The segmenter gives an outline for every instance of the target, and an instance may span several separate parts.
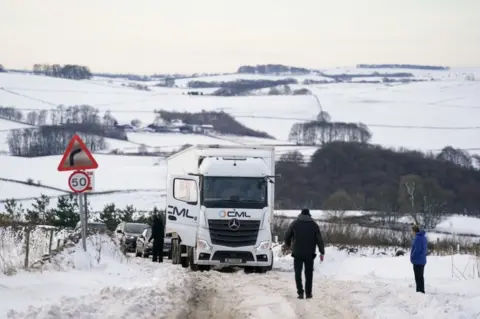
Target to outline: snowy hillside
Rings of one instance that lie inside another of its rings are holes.
[[[459,148],[472,148],[471,141],[479,131],[474,129],[444,130],[425,129],[420,127],[467,127],[478,126],[476,114],[480,112],[477,103],[480,92],[480,81],[466,81],[464,76],[470,72],[477,74],[478,70],[453,69],[448,71],[413,71],[411,73],[429,75],[437,81],[403,84],[381,84],[338,83],[309,85],[297,85],[307,88],[317,95],[323,110],[329,112],[333,121],[356,122],[364,122],[373,133],[372,143],[396,147],[404,147],[425,150],[437,150],[449,145]],[[288,136],[293,123],[315,119],[320,109],[314,96],[255,96],[235,97],[191,96],[183,94],[189,89],[175,88],[155,88],[155,91],[141,91],[95,79],[88,81],[77,81],[22,74],[0,74],[0,104],[4,106],[10,106],[27,111],[33,109],[50,109],[60,104],[69,105],[87,104],[97,108],[102,112],[110,110],[120,123],[128,123],[133,119],[140,119],[145,125],[154,121],[154,109],[196,112],[203,110],[222,110],[232,115],[243,124],[253,129],[267,132],[279,140],[285,141]],[[259,75],[239,74],[210,77],[210,81],[227,81],[263,77]],[[351,69],[333,69],[323,71],[332,73],[395,72],[399,70]],[[190,79],[178,80],[178,86],[183,87]],[[287,76],[264,76],[268,78],[284,78]],[[417,126],[421,128],[406,128],[401,126]],[[304,76],[297,76],[300,84]],[[194,80],[208,81],[208,77]],[[440,132],[443,139],[437,138]],[[0,131],[5,130],[2,125]]]
[[[124,79],[93,78],[87,81],[77,81],[25,74],[5,73],[0,74],[0,107],[12,106],[25,114],[32,110],[49,110],[60,105],[77,105],[86,104],[99,109],[101,114],[108,111],[123,124],[138,118],[144,127],[154,121],[154,109],[178,111],[199,112],[203,110],[224,111],[232,115],[240,122],[250,128],[269,133],[276,140],[252,137],[212,134],[205,135],[195,134],[139,132],[127,132],[128,141],[106,138],[107,149],[96,153],[96,158],[100,165],[95,178],[95,191],[105,193],[89,197],[92,205],[100,210],[106,202],[117,202],[120,206],[131,204],[142,210],[149,210],[155,205],[160,207],[164,205],[165,168],[162,158],[128,155],[145,150],[152,152],[172,152],[187,144],[200,144],[205,143],[238,145],[247,144],[263,144],[276,145],[277,158],[291,150],[300,150],[308,160],[317,148],[312,146],[297,146],[287,140],[292,125],[299,122],[315,119],[321,108],[313,95],[245,96],[240,97],[196,96],[186,95],[188,82],[192,80],[217,82],[244,79],[280,79],[290,77],[296,78],[300,83],[295,86],[307,88],[317,96],[322,110],[327,111],[334,121],[355,122],[364,122],[373,133],[372,142],[397,148],[402,147],[437,151],[447,145],[458,148],[471,149],[470,153],[480,153],[480,145],[474,143],[478,140],[480,108],[477,104],[480,98],[480,81],[467,81],[464,76],[475,73],[480,78],[478,69],[453,69],[448,71],[411,71],[416,77],[434,79],[433,81],[405,84],[375,84],[353,83],[302,84],[305,79],[322,80],[321,73],[297,76],[285,74],[279,75],[235,74],[177,80],[175,88],[156,87],[156,81],[144,83],[150,87],[152,91],[142,91],[122,85],[131,81]],[[24,200],[24,204],[28,206],[32,199],[42,194],[56,196],[67,193],[67,173],[58,173],[56,169],[60,156],[29,158],[15,158],[8,156],[7,136],[12,129],[24,128],[29,125],[1,119],[0,125],[0,164],[4,168],[0,176],[0,202],[13,197]],[[337,68],[328,70],[321,70],[322,74],[348,74],[401,72],[397,69],[378,69]]]

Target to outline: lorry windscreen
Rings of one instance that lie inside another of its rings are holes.
[[[202,186],[202,205],[208,208],[242,208],[261,209],[268,206],[267,199],[267,183],[263,177],[226,177],[204,176]]]

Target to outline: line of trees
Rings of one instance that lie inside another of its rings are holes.
[[[75,130],[75,127],[53,126],[41,126],[43,127],[28,129],[19,129],[10,131],[7,138],[10,154],[14,156],[29,157],[45,156],[62,154],[65,150],[66,146],[75,134],[81,130]],[[93,152],[105,149],[107,147],[104,136],[80,133],[83,140],[89,149]]]
[[[289,141],[294,142],[299,145],[323,145],[336,141],[353,142],[368,143],[372,137],[372,134],[366,125],[361,123],[330,122],[331,118],[327,112],[321,110],[316,120],[304,123],[296,123],[293,125],[289,134]]]
[[[430,226],[446,214],[459,213],[480,216],[480,170],[456,162],[446,155],[452,152],[450,146],[437,156],[410,151],[395,151],[372,145],[359,143],[336,142],[326,144],[313,155],[310,162],[306,161],[300,153],[296,152],[284,155],[277,165],[277,171],[282,177],[276,181],[276,197],[278,209],[298,209],[304,206],[337,210],[354,210],[377,211],[415,215],[422,222]]]
[[[51,64],[35,64],[33,67],[33,74],[54,77],[79,80],[89,79],[92,77],[92,73],[88,67],[86,66],[70,64],[63,65],[57,64],[49,65]]]
[[[40,127],[11,130],[7,137],[7,141],[10,153],[14,156],[20,156],[29,157],[54,155],[61,154],[64,150],[65,146],[75,133],[80,133],[86,144],[93,151],[98,151],[106,148],[105,137],[127,140],[126,132],[118,126],[117,121],[108,110],[102,117],[99,110],[93,107],[86,105],[81,105],[67,106],[61,105],[54,109],[50,110],[30,111],[23,119],[23,113],[12,108],[0,108],[0,117],[25,123]]]
[[[198,81],[194,80],[187,83],[188,87],[197,89],[202,88],[220,88],[211,94],[213,95],[218,96],[233,96],[244,95],[249,94],[250,91],[263,89],[266,88],[271,88],[279,86],[283,86],[293,84],[298,84],[297,80],[293,78],[285,78],[287,79],[273,80],[251,80],[241,79],[233,81],[212,82],[202,81]]]
[[[167,110],[155,110],[157,117],[162,119],[167,122],[177,119],[181,120],[184,124],[213,125],[216,131],[220,133],[243,136],[248,136],[266,138],[272,138],[271,136],[264,132],[254,130],[247,127],[238,122],[236,119],[229,114],[224,112],[206,111],[196,113],[165,111]]]
[[[59,105],[55,109],[35,110],[29,111],[24,117],[24,113],[14,107],[8,107],[0,106],[0,118],[32,125],[34,126],[55,125],[84,124],[89,124],[111,126],[118,126],[118,121],[112,115],[110,111],[106,111],[103,116],[100,115],[100,111],[98,109],[88,105],[75,105],[71,106]]]
[[[393,69],[397,68],[406,69],[427,70],[447,70],[451,69],[449,67],[441,66],[422,65],[406,64],[359,64],[358,63],[357,68],[368,68],[379,69],[384,68]]]
[[[22,204],[14,199],[9,199],[4,202],[5,211],[0,213],[0,226],[13,225],[20,225],[26,223],[30,225],[49,225],[59,227],[65,227],[74,228],[80,219],[78,201],[76,195],[71,194],[58,197],[56,205],[52,208],[52,199],[45,195],[42,195],[34,200],[30,208],[25,209]],[[118,207],[113,203],[107,203],[100,212],[95,212],[95,217],[91,216],[93,211],[88,201],[87,206],[88,215],[89,220],[104,222],[109,230],[113,231],[121,221],[128,222],[151,223],[153,214],[162,214],[164,212],[155,207],[150,212],[146,212],[141,213],[136,210],[133,205],[128,205],[122,209]]]
[[[45,195],[36,198],[30,208],[25,209],[20,201],[19,203],[14,199],[9,199],[4,202],[5,211],[0,213],[0,225],[13,225],[20,224],[24,222],[34,225],[49,225],[63,227],[75,227],[79,220],[78,209],[78,204],[77,197],[72,194],[58,197],[57,204],[55,208],[50,208],[51,199]]]
[[[18,110],[13,107],[8,107],[0,106],[0,118],[7,120],[19,122],[23,122],[22,121],[24,117],[22,112]]]
[[[237,71],[237,73],[252,74],[269,74],[282,73],[303,74],[310,73],[311,70],[304,68],[299,67],[287,66],[279,64],[267,64],[265,65],[250,66],[248,65],[244,66],[240,66]]]

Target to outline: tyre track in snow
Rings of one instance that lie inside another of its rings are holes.
[[[292,273],[272,271],[265,274],[246,274],[242,271],[227,273],[215,271],[203,272],[192,272],[179,266],[151,264],[147,262],[145,269],[145,278],[137,278],[134,282],[122,283],[122,287],[106,287],[83,296],[63,298],[57,302],[40,307],[31,308],[24,312],[11,311],[6,318],[13,319],[56,319],[71,318],[94,319],[127,319],[131,318],[142,319],[295,319],[299,318],[310,319],[318,319],[322,318],[341,319],[362,318],[349,297],[349,292],[365,291],[363,287],[351,283],[327,279],[314,278],[314,300],[296,300],[294,277]]]
[[[208,272],[191,272],[189,278],[190,285],[188,290],[190,296],[186,301],[185,306],[175,314],[174,318],[177,319],[232,319],[241,318],[236,308],[234,296],[238,295],[238,290],[239,282],[231,279],[237,274],[228,273],[224,273],[212,270]]]
[[[190,294],[182,310],[178,311],[173,318],[178,319],[293,319],[301,318],[310,319],[328,318],[335,319],[344,319],[363,318],[360,312],[349,298],[347,291],[352,290],[352,283],[325,279],[319,281],[314,287],[314,300],[300,300],[296,299],[294,278],[292,273],[285,273],[272,271],[266,274],[245,274],[241,271],[234,273],[223,273],[215,271],[205,272],[191,273],[189,290]]]

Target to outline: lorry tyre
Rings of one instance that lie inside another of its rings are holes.
[[[188,256],[186,257],[182,257],[181,254],[184,253],[188,253],[188,247],[183,245],[179,245],[179,254],[178,254],[180,261],[181,266],[184,268],[188,268],[189,264],[189,260]]]
[[[273,268],[274,259],[273,252],[271,254],[271,262],[270,266],[265,267],[267,271],[271,271]]]
[[[171,244],[172,246],[171,250],[172,254],[172,264],[179,264],[180,256],[179,246],[178,242],[178,238],[172,238]]]
[[[194,247],[187,247],[188,253],[188,258],[190,266],[190,269],[193,271],[197,271],[199,270],[199,266],[198,265],[194,263],[194,256],[195,250],[194,252]]]
[[[168,252],[167,257],[169,260],[172,260],[172,250],[171,248]]]

